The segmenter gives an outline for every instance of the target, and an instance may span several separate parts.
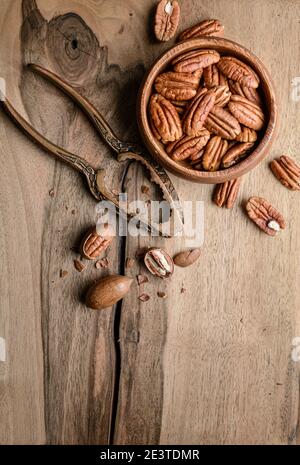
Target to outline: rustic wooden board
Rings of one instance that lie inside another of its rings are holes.
[[[0,113],[1,195],[0,245],[2,270],[0,281],[0,336],[6,340],[6,362],[0,361],[0,443],[131,444],[141,443],[210,444],[299,444],[299,364],[291,360],[292,339],[300,335],[299,296],[300,260],[298,194],[289,192],[274,180],[266,162],[245,177],[239,202],[232,212],[221,211],[211,203],[212,186],[199,186],[173,178],[182,199],[205,201],[205,240],[201,261],[190,269],[177,271],[169,284],[152,279],[140,289],[136,285],[120,307],[106,310],[98,314],[85,308],[81,301],[86,285],[104,273],[90,266],[80,275],[73,267],[74,252],[70,250],[93,219],[94,203],[79,175],[45,154],[24,137],[4,115]],[[38,60],[69,80],[91,99],[124,140],[138,139],[134,117],[136,92],[143,72],[169,44],[156,44],[150,34],[149,21],[156,1],[37,0],[38,14],[33,0],[2,0],[0,55],[1,74],[6,80],[10,99],[23,114],[52,140],[97,163],[111,155],[78,109],[51,86],[23,70],[21,61]],[[291,99],[291,82],[299,73],[299,2],[279,0],[253,1],[242,0],[212,1],[182,0],[182,29],[198,19],[217,17],[225,23],[226,36],[248,47],[264,61],[274,79],[282,114],[280,130],[269,158],[288,152],[300,160],[297,151],[297,128],[300,122],[298,103]],[[288,220],[288,228],[279,238],[267,238],[249,222],[243,213],[243,202],[252,194],[262,195],[278,206]],[[124,241],[118,240],[109,252],[110,270],[122,272],[122,255],[134,256],[138,247],[162,244],[172,253],[184,248],[184,241],[127,238],[124,251]],[[140,197],[140,185],[146,183],[143,172],[134,165],[128,174],[125,188],[131,198]],[[142,291],[152,295],[148,303],[140,303],[137,298]],[[128,273],[134,276],[143,269],[138,262]],[[162,300],[155,295],[158,290],[166,292],[167,298]],[[65,278],[59,278],[60,269],[69,271]],[[73,50],[71,41],[76,37],[78,47]],[[54,198],[48,195],[54,187]]]

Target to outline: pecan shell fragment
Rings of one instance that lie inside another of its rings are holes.
[[[217,66],[222,73],[230,79],[238,82],[243,86],[256,88],[259,86],[260,80],[254,70],[247,65],[241,61],[234,57],[222,57],[219,61]]]
[[[277,179],[286,187],[291,190],[295,190],[300,191],[300,166],[291,158],[287,156],[283,155],[278,159],[273,160],[270,165],[271,170]]]
[[[156,38],[160,41],[167,41],[171,39],[175,34],[179,23],[180,17],[180,6],[176,0],[161,0],[158,5],[156,11],[155,20],[154,31]]]
[[[181,33],[178,39],[180,41],[197,38],[203,36],[220,36],[224,34],[224,27],[219,20],[215,19],[210,20],[205,20],[187,29]]]
[[[151,126],[155,136],[159,140],[161,139],[163,143],[170,142],[180,139],[182,135],[182,131],[181,122],[178,113],[173,105],[166,99],[162,96],[158,94],[153,94],[150,100],[149,111],[152,123]]]
[[[259,197],[251,197],[248,201],[246,206],[246,210],[249,217],[259,228],[267,234],[271,236],[275,236],[281,229],[285,229],[285,221],[283,217],[280,212],[276,209],[268,202],[264,199]]]
[[[215,189],[214,196],[214,203],[219,207],[224,207],[228,209],[233,208],[235,202],[238,194],[241,182],[241,178],[236,178],[238,179],[231,180],[221,184],[218,184]]]

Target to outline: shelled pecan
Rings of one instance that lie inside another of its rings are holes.
[[[160,41],[167,41],[171,39],[175,34],[177,30],[180,18],[180,6],[176,0],[161,0],[158,4],[156,11],[155,20],[154,30],[156,38]]]
[[[156,137],[158,136],[164,143],[177,140],[182,136],[182,131],[181,122],[178,114],[175,108],[169,101],[159,94],[154,94],[150,100],[149,111]]]
[[[236,137],[236,141],[247,143],[245,142],[250,142],[254,143],[257,139],[257,134],[255,130],[248,128],[244,126],[241,126],[241,133]]]
[[[184,133],[190,136],[198,136],[201,132],[206,119],[209,113],[213,107],[215,103],[216,97],[214,91],[203,88],[197,94],[191,102],[186,111],[182,124],[183,129]]]
[[[224,34],[224,27],[219,20],[215,19],[205,20],[187,29],[181,33],[178,39],[180,41],[197,38],[203,36],[220,36]]]
[[[200,80],[200,78],[191,73],[185,73],[167,72],[158,76],[155,82],[155,87],[156,91],[167,99],[171,100],[180,101],[184,101],[192,99],[196,95]]]
[[[209,88],[209,87],[222,86],[228,85],[228,79],[223,75],[215,64],[213,64],[209,66],[205,68],[204,67],[203,74],[204,82],[205,86]]]
[[[223,157],[227,151],[228,147],[228,142],[219,136],[215,136],[210,139],[205,148],[204,154],[202,160],[203,168],[208,171],[216,171],[219,169]]]
[[[201,150],[207,143],[210,137],[210,133],[206,129],[202,129],[197,137],[191,136],[186,136],[182,138],[174,144],[171,145],[167,150],[171,157],[175,161],[182,161],[188,158],[197,156]]]
[[[236,94],[244,97],[260,106],[261,106],[262,103],[261,98],[258,92],[255,88],[251,87],[247,87],[242,85],[238,82],[229,79],[228,82],[229,88],[232,94]]]
[[[176,72],[193,72],[211,65],[218,62],[220,60],[220,56],[218,52],[214,50],[206,49],[208,50],[202,49],[204,50],[197,50],[184,53],[175,58],[172,63]]]
[[[273,160],[270,165],[271,170],[278,180],[286,187],[291,190],[295,190],[300,191],[300,166],[291,158],[287,156],[283,155],[278,159]]]
[[[243,86],[256,88],[259,86],[260,80],[254,70],[247,65],[241,61],[234,57],[222,57],[218,62],[217,66],[220,71],[226,76],[234,81],[238,82]]]
[[[258,130],[262,129],[265,119],[264,114],[259,106],[255,103],[250,101],[244,97],[237,95],[232,95],[230,101],[228,105],[229,110],[232,114],[241,124],[251,129]]]
[[[207,117],[204,125],[206,129],[215,134],[227,139],[231,140],[236,138],[240,134],[241,130],[240,124],[234,116],[225,109],[217,106],[214,106]]]
[[[213,91],[215,95],[215,105],[221,107],[225,107],[228,103],[229,102],[231,97],[231,93],[229,90],[228,86],[224,85],[225,86],[216,86],[211,88],[211,91]]]
[[[255,144],[251,143],[238,143],[228,150],[222,160],[222,166],[223,168],[227,168],[237,163],[246,156],[249,151],[253,146]]]
[[[281,213],[268,202],[264,199],[259,197],[251,197],[248,201],[246,206],[246,210],[249,218],[253,220],[256,225],[267,234],[271,236],[275,236],[281,229],[285,229],[285,221]]]
[[[224,207],[228,209],[233,208],[235,202],[240,188],[241,182],[241,177],[233,180],[217,185],[214,192],[214,203],[219,207]]]

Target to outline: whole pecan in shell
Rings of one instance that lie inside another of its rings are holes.
[[[183,119],[182,126],[184,133],[190,136],[198,136],[201,132],[205,121],[209,113],[214,106],[216,98],[215,93],[211,90],[207,90],[206,88],[202,88],[197,94],[191,102],[188,107],[185,114]]]
[[[207,117],[204,125],[209,131],[222,137],[225,139],[232,140],[236,138],[240,134],[241,130],[240,124],[235,117],[233,117],[231,113],[219,106],[214,106]]]
[[[207,143],[210,137],[210,133],[206,129],[202,129],[197,137],[191,136],[186,136],[180,139],[171,149],[171,158],[175,161],[182,161],[192,156],[196,157],[196,156]]]
[[[160,41],[167,41],[173,37],[176,33],[180,18],[180,6],[176,0],[161,0],[158,5],[156,10],[154,30],[156,38]]]
[[[221,73],[216,64],[213,64],[203,69],[205,70],[203,70],[204,83],[207,88],[211,87],[228,85],[228,79]]]
[[[155,130],[155,137],[159,136],[159,140],[161,139],[163,143],[170,142],[180,139],[182,136],[182,131],[181,122],[178,114],[174,106],[166,99],[162,96],[158,94],[152,95],[150,100],[149,109],[150,117],[152,121],[152,126]]]
[[[215,101],[215,105],[221,107],[225,107],[230,100],[231,96],[231,93],[227,85],[223,86],[216,86],[211,88],[210,90],[213,91],[216,97]]]
[[[198,70],[206,67],[218,62],[220,60],[220,56],[217,51],[206,49],[208,50],[202,49],[204,50],[196,50],[187,52],[180,55],[173,60],[172,63],[176,72],[194,72]]]
[[[283,155],[278,159],[271,161],[270,167],[273,173],[280,182],[286,187],[291,190],[295,190],[300,191],[300,166],[291,158],[287,156]]]
[[[219,70],[226,76],[230,79],[239,82],[242,86],[257,88],[260,82],[260,80],[256,73],[247,65],[241,61],[233,57],[222,57],[219,61],[217,65]]]
[[[243,125],[255,130],[259,130],[263,127],[265,119],[264,114],[259,106],[255,103],[250,101],[244,97],[237,95],[232,95],[231,99],[228,105],[228,109],[237,120]]]
[[[154,85],[157,92],[162,95],[169,100],[182,101],[190,100],[196,95],[200,80],[200,78],[191,73],[185,73],[167,72],[158,76],[156,80]]]
[[[191,265],[197,261],[201,254],[201,249],[199,248],[194,248],[196,249],[188,250],[180,252],[173,257],[174,264],[177,266],[185,268]]]
[[[228,209],[232,208],[236,200],[239,190],[241,182],[241,178],[236,178],[238,179],[231,180],[221,184],[217,185],[214,192],[214,203],[219,207],[224,207]]]
[[[233,146],[233,147],[229,149],[223,158],[221,164],[223,168],[227,168],[237,163],[243,158],[245,157],[254,144],[252,143],[240,143]]]
[[[226,152],[228,148],[228,141],[223,139],[219,136],[213,136],[207,144],[204,153],[202,160],[202,164],[204,169],[208,171],[217,171],[221,165],[221,161]]]
[[[220,36],[224,34],[224,27],[219,20],[215,19],[205,20],[187,29],[180,34],[178,40],[180,41],[197,38],[203,36]]]
[[[236,137],[236,141],[241,142],[250,142],[254,143],[257,139],[257,134],[255,130],[244,126],[242,126],[242,129],[240,134]]]
[[[239,82],[235,81],[229,79],[228,82],[229,87],[232,94],[236,94],[244,97],[260,106],[261,106],[262,102],[261,98],[258,92],[255,88],[251,87],[247,87],[240,84]]]
[[[249,218],[253,220],[256,225],[267,234],[271,236],[275,236],[280,230],[285,228],[285,221],[283,217],[280,212],[276,209],[268,202],[264,199],[259,197],[251,197],[248,201],[246,206],[246,210]]]

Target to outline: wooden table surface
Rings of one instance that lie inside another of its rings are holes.
[[[107,273],[89,263],[81,275],[72,264],[77,255],[72,249],[93,219],[95,204],[79,174],[47,155],[23,136],[1,111],[0,116],[0,250],[1,256],[0,305],[0,443],[5,444],[292,444],[299,443],[299,362],[292,355],[293,339],[300,336],[300,253],[300,226],[299,193],[289,192],[274,179],[266,161],[245,177],[238,202],[232,212],[219,209],[211,202],[212,186],[197,185],[172,177],[182,199],[205,201],[205,238],[201,260],[190,269],[179,269],[168,283],[151,278],[141,289],[152,297],[145,304],[138,300],[140,289],[135,285],[120,307],[97,312],[87,309],[82,302],[82,296],[90,282]],[[22,62],[35,61],[52,69],[81,90],[102,112],[123,140],[138,140],[135,117],[135,102],[140,80],[155,58],[172,44],[156,44],[151,35],[151,19],[156,2],[151,0],[36,0],[1,0],[0,33],[0,75],[5,79],[9,98],[23,115],[51,140],[99,164],[110,153],[80,111],[57,90],[22,67]],[[204,18],[219,18],[225,25],[225,36],[246,46],[261,58],[270,71],[276,87],[281,119],[278,135],[268,160],[284,153],[292,155],[300,161],[299,148],[300,104],[293,93],[293,80],[300,75],[300,0],[182,0],[181,30]],[[261,195],[277,206],[287,219],[288,228],[277,238],[266,237],[248,220],[243,211],[243,203],[250,195]],[[184,240],[140,239],[129,237],[124,240],[118,239],[108,252],[110,272],[121,273],[123,256],[133,256],[142,245],[162,245],[172,254],[186,247]],[[126,189],[130,198],[136,198],[145,179],[141,169],[133,166],[127,176]],[[143,268],[137,263],[127,274],[135,277]],[[156,290],[165,291],[167,299],[158,299]],[[60,278],[60,270],[68,271],[67,277]]]

